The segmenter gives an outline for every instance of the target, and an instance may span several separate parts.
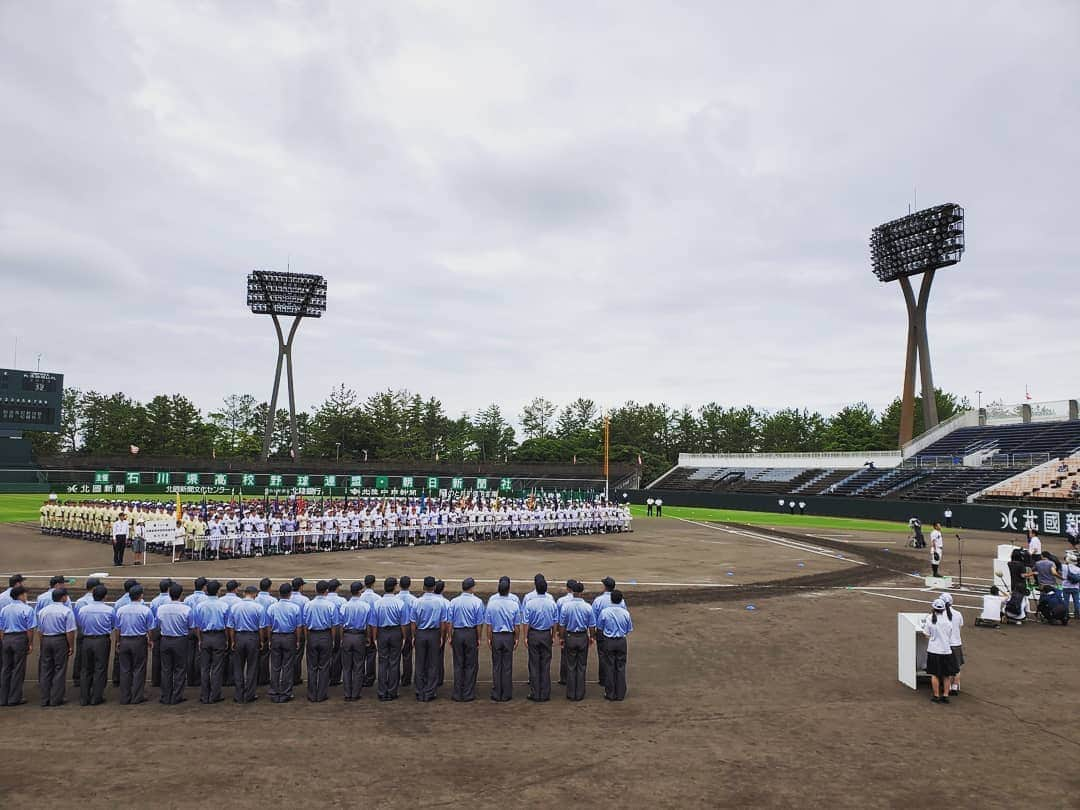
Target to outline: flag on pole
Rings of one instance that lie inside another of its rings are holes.
[[[179,492],[177,492],[176,513],[176,520],[181,522],[182,518],[182,511],[181,496]]]
[[[1028,387],[1029,386],[1025,385],[1025,399],[1029,401],[1033,398],[1029,392]]]

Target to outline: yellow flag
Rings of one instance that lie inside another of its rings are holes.
[[[176,517],[177,522],[182,520],[182,514],[181,497],[179,492],[177,492]]]

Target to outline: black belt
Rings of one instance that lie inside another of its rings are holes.
[[[93,639],[108,638],[110,634],[83,634],[83,639]]]
[[[330,628],[308,628],[308,633],[315,633],[330,632]]]
[[[551,627],[545,628],[536,628],[529,625],[529,632],[550,632]]]
[[[147,638],[145,634],[135,634],[133,635],[121,635],[121,638],[138,639],[143,639]]]
[[[607,640],[618,640],[625,639],[625,636],[620,636],[610,637],[605,635],[604,638]]]
[[[203,630],[200,632],[204,635],[209,635],[224,634],[224,629],[219,630]]]
[[[12,636],[26,636],[28,631],[12,631],[10,632],[6,632],[3,634],[5,637]]]
[[[290,637],[295,636],[295,630],[293,631],[276,631],[271,634],[274,636],[288,636]]]
[[[584,630],[580,631],[566,631],[568,635],[584,635],[588,632]]]
[[[258,630],[254,631],[246,630],[235,630],[234,632],[237,634],[247,635],[252,634],[258,634]]]
[[[166,638],[180,640],[187,640],[188,636],[184,635],[182,636],[170,635],[162,633],[162,638]]]
[[[347,628],[342,631],[346,634],[363,634],[365,631],[362,629],[357,629]]]
[[[397,629],[401,629],[401,625],[387,625],[385,626],[380,626],[379,628],[380,630]]]
[[[478,625],[473,625],[475,626],[462,626],[460,627],[456,626],[452,629],[457,630],[475,630]]]
[[[59,633],[55,634],[43,634],[45,638],[57,638],[66,636],[66,633]]]
[[[511,635],[515,632],[512,630],[508,631],[492,631],[494,635],[504,635],[508,634]]]

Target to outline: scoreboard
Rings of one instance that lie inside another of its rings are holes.
[[[40,431],[55,432],[60,430],[61,408],[63,393],[63,375],[50,373],[7,369],[0,369],[0,432]]]

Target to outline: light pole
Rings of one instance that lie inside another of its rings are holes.
[[[977,410],[981,412],[981,396],[983,392],[982,390],[976,390],[977,398]]]
[[[337,442],[335,443],[336,449],[335,460],[340,462],[340,452],[341,442]]]
[[[266,423],[263,447],[263,458],[268,460],[283,362],[286,367],[290,417],[290,456],[295,463],[299,456],[292,357],[293,342],[301,320],[306,317],[319,318],[326,310],[326,279],[318,275],[256,270],[249,274],[247,281],[247,304],[254,314],[269,314],[273,320],[278,342],[278,354],[275,377]],[[283,334],[279,316],[295,316],[287,338]]]

